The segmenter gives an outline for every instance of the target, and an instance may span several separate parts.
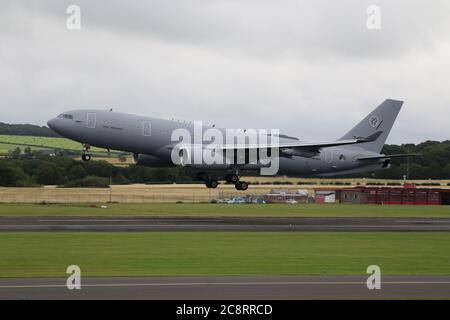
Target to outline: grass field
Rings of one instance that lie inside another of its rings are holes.
[[[74,150],[78,150],[81,152],[82,148],[80,143],[64,138],[41,137],[31,136],[0,135],[0,142],[8,142],[8,144],[0,143],[0,155],[7,155],[11,153],[11,151],[18,147],[23,151],[27,147],[22,144],[37,145],[46,147],[29,147],[33,150],[36,150],[56,148],[60,148]],[[133,163],[132,157],[128,156],[125,162],[120,162],[117,156],[113,155],[108,155],[107,150],[99,148],[91,147],[91,152],[95,153],[95,160],[103,160],[117,166],[121,166],[128,165]],[[16,143],[21,145],[13,145]]]
[[[163,275],[350,275],[365,274],[367,266],[375,264],[380,266],[383,274],[396,275],[450,275],[450,233],[295,233],[241,232],[223,233],[219,232],[187,233],[57,233],[17,233],[1,232],[0,237],[0,277],[35,277],[54,276],[67,277],[65,271],[68,265],[79,265],[84,276],[140,276]]]
[[[254,217],[259,216],[292,217],[296,216],[301,217],[450,217],[450,206],[397,206],[361,205],[343,205],[299,204],[295,205],[281,204],[271,204],[261,205],[257,204],[243,205],[215,204],[164,204],[152,203],[150,204],[108,204],[108,209],[103,209],[98,205],[30,205],[22,204],[14,205],[0,204],[0,216],[204,216],[243,216]]]
[[[81,151],[81,144],[77,142],[64,138],[41,137],[31,136],[0,135],[0,141],[10,143],[27,144],[47,146],[57,148],[61,148],[79,150]],[[16,147],[15,145],[7,144],[0,144],[0,153],[4,154],[8,152]],[[104,149],[92,148],[91,151],[105,151]],[[22,146],[18,146],[23,150],[26,147]],[[30,149],[38,149],[40,148],[33,147]]]
[[[27,147],[23,145],[37,145],[29,148],[35,150],[57,148],[82,151],[82,147],[80,143],[64,138],[41,137],[33,136],[0,135],[0,154],[4,156],[9,154],[18,146],[22,151]],[[106,149],[91,147],[91,152],[97,155],[96,160],[104,160],[116,165],[123,166],[123,165],[132,163],[132,159],[130,155],[125,163],[119,162],[116,155],[109,155]],[[6,143],[1,143],[2,142],[8,142]],[[36,147],[41,146],[43,147]]]

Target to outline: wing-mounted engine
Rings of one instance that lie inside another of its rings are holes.
[[[202,165],[202,149],[201,147],[193,146],[183,146],[178,150],[179,164],[182,166],[192,166],[196,164]]]
[[[225,169],[229,168],[231,165],[225,162],[223,154],[221,150],[209,150],[205,151],[201,146],[183,146],[176,150],[178,154],[177,164],[186,167],[203,168],[207,168],[212,170]],[[216,159],[216,161],[213,160]]]

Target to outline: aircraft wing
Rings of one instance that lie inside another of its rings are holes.
[[[410,154],[401,154],[387,155],[371,156],[358,158],[357,160],[365,161],[376,160],[388,159],[395,158],[414,157],[418,156],[422,156],[422,154],[416,154],[412,153]]]
[[[257,145],[247,144],[232,144],[226,145],[214,144],[210,144],[206,146],[207,149],[230,150],[255,149],[270,149],[277,148],[282,150],[289,149],[300,150],[310,152],[318,153],[323,148],[339,146],[357,144],[365,143],[375,141],[382,133],[382,131],[379,131],[365,138],[357,138],[349,140],[341,140],[330,142],[324,142],[314,143],[304,142],[296,141],[298,142],[278,143],[256,144]]]

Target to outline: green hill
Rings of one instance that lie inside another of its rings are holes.
[[[32,150],[58,148],[78,150],[82,150],[81,144],[77,142],[65,138],[55,137],[46,137],[30,136],[8,135],[0,135],[0,155],[6,155],[11,153],[11,151],[18,147],[23,151],[27,147],[21,145],[30,145],[43,146],[41,147],[31,147]],[[106,152],[106,149],[92,148],[91,151],[94,152]]]

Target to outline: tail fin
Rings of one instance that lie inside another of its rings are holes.
[[[352,129],[339,140],[347,140],[364,137],[367,137],[381,131],[381,135],[375,141],[359,144],[358,147],[361,147],[369,151],[380,153],[389,134],[404,101],[402,101],[387,99]]]

